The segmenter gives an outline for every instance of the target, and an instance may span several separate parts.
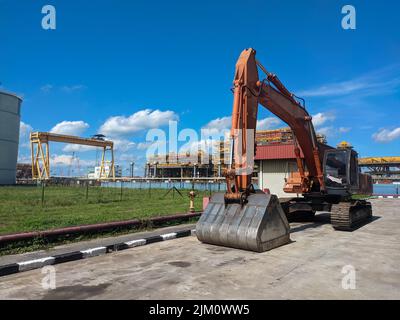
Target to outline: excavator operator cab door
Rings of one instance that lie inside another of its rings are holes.
[[[351,194],[351,190],[358,188],[359,171],[358,166],[357,153],[351,149],[332,149],[326,151],[324,155],[324,161],[323,165],[324,169],[324,178],[328,194],[334,194],[343,196],[347,196]]]

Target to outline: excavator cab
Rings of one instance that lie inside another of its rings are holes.
[[[358,157],[357,152],[349,148],[340,148],[336,149],[325,150],[323,165],[324,179],[328,194],[340,196],[344,198],[350,196],[353,192],[359,188],[359,178]]]

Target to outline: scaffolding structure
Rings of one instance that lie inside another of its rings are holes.
[[[365,172],[371,174],[373,178],[374,182],[383,183],[400,181],[400,157],[393,156],[395,157],[375,157],[359,158],[359,167],[364,168]]]
[[[75,136],[57,134],[46,132],[32,132],[30,135],[32,169],[32,178],[35,180],[48,180],[50,177],[50,156],[49,141],[56,142],[83,145],[103,148],[101,164],[100,165],[100,179],[104,179],[115,178],[114,152],[113,149],[114,144],[112,141],[99,139],[87,138],[83,138]],[[108,174],[106,174],[106,163],[109,163],[110,169]],[[109,154],[110,160],[106,160],[108,154]]]
[[[257,145],[262,145],[285,144],[294,144],[294,136],[292,130],[288,127],[278,129],[270,130],[261,130],[257,131],[255,137]],[[325,144],[327,144],[327,139],[325,135],[318,133],[316,134],[318,142]]]
[[[209,149],[205,150],[199,149],[197,153],[189,156],[186,154],[176,154],[172,153],[151,157],[146,160],[148,160],[145,169],[145,177],[162,178],[189,178],[212,177],[222,177],[224,171],[228,168],[230,159],[230,140],[213,141],[211,153]],[[255,141],[258,146],[275,145],[285,145],[294,143],[294,137],[293,133],[289,127],[272,130],[260,130],[256,132]],[[326,136],[317,133],[318,142],[327,144]],[[205,163],[201,161],[205,153],[208,153],[207,162]]]

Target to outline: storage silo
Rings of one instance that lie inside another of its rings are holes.
[[[0,185],[16,184],[16,169],[18,154],[20,123],[20,111],[22,99],[14,94],[0,91]]]

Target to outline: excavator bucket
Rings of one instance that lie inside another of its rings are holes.
[[[208,205],[199,220],[196,227],[196,233],[197,237],[201,242],[240,249],[258,252],[264,252],[288,243],[290,239],[289,235],[290,229],[288,222],[282,208],[276,195],[268,195],[261,192],[251,195],[247,198],[248,202],[242,206],[237,203],[233,203],[225,205],[223,193],[217,193],[212,196]]]

